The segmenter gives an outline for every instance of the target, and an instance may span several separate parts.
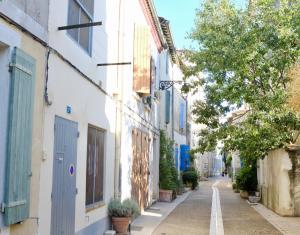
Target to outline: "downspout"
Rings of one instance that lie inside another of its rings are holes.
[[[116,198],[120,198],[121,196],[121,163],[120,165],[121,153],[122,121],[123,98],[123,81],[122,77],[120,80],[120,67],[118,64],[117,69],[117,88],[116,109],[116,124],[115,129],[116,127],[115,136],[115,159],[114,192],[114,197]],[[120,61],[120,45],[121,41],[120,37],[121,37],[120,31],[121,27],[121,18],[122,0],[119,0],[118,19],[118,34],[117,57],[117,61]]]
[[[190,141],[187,139],[189,139],[188,136],[189,138],[188,127],[188,101],[186,96],[185,103],[186,107],[185,108],[185,112],[186,120],[185,118],[186,126],[185,124],[186,128],[185,132],[186,140],[186,145],[190,145]]]
[[[172,87],[172,141],[174,141],[175,143],[174,136],[174,84]],[[172,66],[172,76],[171,80],[173,81],[174,80],[174,76],[173,63]]]

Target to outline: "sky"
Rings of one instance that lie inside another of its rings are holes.
[[[189,48],[192,44],[190,40],[186,39],[188,32],[190,32],[194,24],[195,10],[200,7],[202,0],[154,0],[155,5],[156,9],[158,15],[170,21],[170,25],[173,37],[174,43],[176,48],[179,49]],[[239,8],[245,4],[245,0],[232,0]]]

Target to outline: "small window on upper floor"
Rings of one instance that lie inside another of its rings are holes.
[[[68,24],[68,25],[81,24],[93,22],[94,4],[94,0],[69,0]],[[68,30],[68,34],[86,51],[91,55],[92,43],[92,27],[87,27],[85,28],[81,28]]]

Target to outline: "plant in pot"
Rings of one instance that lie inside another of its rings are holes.
[[[198,174],[195,169],[190,169],[185,171],[184,171],[182,175],[182,177],[183,183],[190,186],[193,191],[198,185]]]
[[[135,200],[129,199],[125,199],[122,203],[120,199],[111,199],[108,206],[108,213],[112,220],[113,227],[116,231],[117,233],[126,234],[128,230],[128,228],[130,221],[138,215],[140,210],[138,205]]]
[[[167,137],[164,131],[160,131],[160,151],[159,174],[159,188],[160,186],[159,195],[159,199],[160,201],[169,202],[176,198],[176,190],[177,190],[179,186],[179,182],[177,170],[175,166],[174,160],[173,157],[173,141]]]
[[[256,167],[248,166],[244,166],[239,172],[236,177],[236,184],[238,189],[240,189],[240,196],[245,199],[248,198],[249,194],[249,192],[254,191],[256,190],[257,186],[257,172]]]

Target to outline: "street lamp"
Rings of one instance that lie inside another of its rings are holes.
[[[175,83],[180,84],[184,83],[182,82],[184,81],[178,81],[166,80],[162,80],[164,81],[160,81],[159,84],[159,90],[166,90],[172,87]]]

